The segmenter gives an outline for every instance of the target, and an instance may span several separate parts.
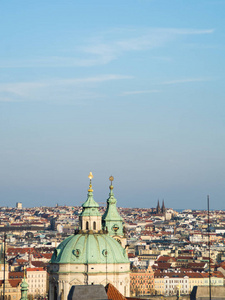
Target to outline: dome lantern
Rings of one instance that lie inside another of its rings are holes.
[[[93,192],[92,183],[93,175],[91,171],[88,177],[90,180],[87,199],[82,205],[83,209],[81,213],[79,218],[80,222],[80,229],[83,231],[87,231],[87,232],[91,230],[96,232],[102,230],[101,215],[98,209],[99,205],[98,204],[94,199],[93,196]]]

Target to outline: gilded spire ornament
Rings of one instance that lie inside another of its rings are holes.
[[[112,176],[110,176],[109,179],[111,182],[110,188],[112,191],[113,187],[112,182],[114,181],[114,177]]]
[[[92,186],[92,182],[93,176],[92,172],[90,172],[88,177],[90,180],[90,182],[88,192],[93,192]]]

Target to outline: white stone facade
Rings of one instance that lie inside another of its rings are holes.
[[[49,268],[50,273],[49,278],[49,300],[60,300],[62,296],[66,300],[70,290],[73,285],[84,285],[101,284],[105,286],[109,283],[113,284],[124,296],[129,297],[130,295],[130,263],[126,264],[63,264],[52,264]]]
[[[27,268],[26,270],[27,274],[27,278],[26,280],[29,286],[28,290],[28,294],[35,296],[39,295],[40,296],[46,296],[47,288],[47,271],[42,268]]]
[[[80,226],[82,230],[89,230],[98,231],[102,229],[102,216],[84,216],[80,217]]]

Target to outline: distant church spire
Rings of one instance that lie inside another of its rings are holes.
[[[163,214],[167,211],[166,210],[164,203],[164,198],[163,200],[161,210],[161,211]]]
[[[160,209],[159,198],[158,200],[157,207],[156,206],[156,211],[157,215],[159,213],[161,213],[161,207]]]
[[[28,300],[28,294],[27,296],[28,286],[29,286],[27,282],[26,283],[25,270],[25,266],[24,269],[24,278],[20,286],[21,286],[21,296],[20,300]]]

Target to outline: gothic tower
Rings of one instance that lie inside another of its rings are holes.
[[[158,201],[156,209],[156,213],[158,214],[161,213],[161,207],[160,209],[159,199]]]
[[[163,200],[161,210],[161,211],[164,215],[166,213],[166,209],[164,203],[164,198]]]

